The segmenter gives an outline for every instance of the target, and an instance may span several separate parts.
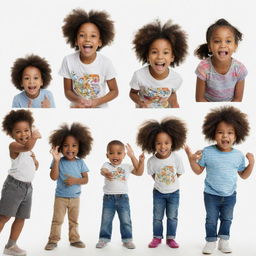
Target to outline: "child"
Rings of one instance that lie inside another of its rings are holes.
[[[245,167],[245,159],[242,153],[238,150],[233,148],[233,144],[238,144],[242,142],[249,133],[249,124],[246,115],[239,110],[231,106],[226,106],[214,109],[205,117],[203,127],[203,133],[206,139],[217,142],[216,144],[204,148],[203,151],[198,151],[193,155],[188,146],[184,147],[188,156],[192,170],[197,174],[201,174],[206,167],[206,173],[204,195],[204,200],[206,212],[206,244],[203,250],[203,254],[211,254],[216,246],[217,237],[219,237],[218,249],[225,254],[233,252],[229,246],[230,227],[232,222],[234,206],[236,202],[236,192],[237,172],[241,178],[245,179],[249,177],[252,171],[254,163],[254,156],[250,153],[246,154],[249,164]],[[217,234],[217,223],[219,218],[220,220],[220,226]]]
[[[139,130],[137,137],[137,144],[141,146],[143,151],[154,154],[147,162],[148,174],[152,176],[155,182],[154,184],[153,197],[153,238],[147,247],[152,248],[156,248],[160,244],[163,237],[163,228],[162,221],[164,216],[164,212],[166,211],[167,221],[166,242],[169,247],[174,248],[178,248],[179,246],[175,239],[177,226],[177,222],[179,202],[179,184],[178,177],[185,172],[182,161],[178,155],[174,151],[179,150],[183,145],[185,143],[187,130],[184,123],[178,119],[174,118],[166,118],[160,123],[154,120],[151,120],[144,123]]]
[[[244,65],[232,57],[232,54],[236,51],[238,44],[242,39],[242,33],[228,22],[224,19],[219,19],[207,29],[206,38],[207,43],[200,45],[194,54],[203,60],[199,64],[195,72],[197,76],[196,91],[196,101],[201,102],[207,102],[236,101],[241,102],[243,97],[244,85],[244,80],[247,74],[247,71]]]
[[[185,32],[181,30],[180,26],[176,24],[172,24],[170,20],[162,26],[158,19],[154,22],[146,25],[138,30],[133,41],[134,47],[137,57],[143,64],[147,63],[147,65],[135,72],[130,83],[131,88],[130,93],[130,98],[135,102],[137,107],[142,108],[179,108],[176,92],[181,85],[182,81],[181,77],[169,67],[178,66],[184,59],[187,53],[187,38]]]
[[[11,73],[12,81],[16,88],[22,92],[17,95],[13,98],[12,107],[15,108],[54,108],[55,106],[53,96],[51,92],[45,89],[49,84],[52,78],[51,75],[51,71],[50,67],[48,63],[45,59],[40,57],[36,55],[29,55],[24,58],[18,58],[14,63],[11,69]]]
[[[105,12],[91,11],[88,13],[81,9],[75,9],[64,19],[65,25],[62,27],[64,36],[72,48],[75,48],[76,52],[64,58],[59,74],[64,77],[64,88],[66,97],[71,101],[71,107],[86,108],[106,107],[108,102],[114,99],[118,95],[118,91],[114,69],[110,60],[97,52],[107,45],[108,45],[113,41],[114,35],[114,28],[113,21],[109,19],[109,15]],[[106,83],[110,92],[106,92]]]
[[[30,111],[26,110],[19,110],[15,111],[13,110],[5,116],[2,125],[4,131],[15,140],[9,144],[9,152],[12,164],[2,189],[0,204],[0,232],[11,217],[16,217],[12,225],[10,236],[3,253],[9,255],[18,256],[26,256],[26,251],[18,247],[16,243],[23,228],[24,221],[30,217],[32,198],[32,181],[39,164],[35,157],[34,153],[31,151],[39,138],[41,138],[39,131],[35,129],[32,132],[32,127],[34,120]]]
[[[50,234],[48,242],[45,247],[45,250],[52,250],[57,247],[57,243],[60,239],[61,226],[64,220],[66,211],[68,212],[69,226],[69,237],[70,245],[79,248],[84,248],[85,244],[80,239],[78,231],[78,220],[81,189],[81,184],[88,184],[88,174],[87,176],[88,169],[82,158],[89,154],[93,140],[89,131],[88,128],[78,123],[73,123],[70,128],[67,124],[64,124],[58,129],[54,131],[50,137],[49,141],[52,147],[51,154],[52,152],[53,160],[51,166],[50,176],[52,180],[57,180],[57,183],[55,195],[54,210]]]
[[[120,221],[120,229],[123,245],[125,247],[129,249],[134,249],[135,245],[132,241],[132,227],[130,215],[130,210],[128,194],[128,186],[127,182],[129,174],[131,173],[137,176],[142,176],[144,169],[144,153],[141,154],[138,161],[134,155],[134,152],[129,144],[126,145],[127,154],[130,158],[132,162],[132,165],[121,163],[125,156],[125,146],[121,141],[113,140],[107,144],[107,157],[110,161],[105,163],[101,169],[101,173],[105,178],[105,184],[103,188],[104,192],[101,225],[98,244],[96,244],[96,248],[104,248],[111,239],[112,229],[112,222],[116,211]]]

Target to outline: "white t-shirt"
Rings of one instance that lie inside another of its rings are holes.
[[[103,189],[104,193],[107,194],[127,194],[128,192],[128,185],[127,180],[129,176],[129,175],[134,168],[131,164],[122,164],[115,166],[108,162],[107,162],[103,164],[102,168],[105,168],[109,170],[113,175],[113,180],[109,180],[105,178],[105,183]]]
[[[171,96],[172,92],[176,92],[181,85],[182,81],[181,76],[169,68],[169,74],[165,79],[161,80],[156,79],[151,75],[149,70],[149,66],[145,66],[134,73],[132,79],[130,83],[131,88],[139,91],[139,95],[141,100],[149,100],[153,102],[147,107],[156,108],[164,108],[169,107],[168,98]]]
[[[96,58],[93,62],[89,64],[85,64],[81,61],[79,56],[80,52],[79,51],[64,57],[61,67],[59,71],[59,75],[63,76],[65,78],[72,79],[72,84],[74,93],[86,99],[93,99],[101,97],[106,94],[106,81],[113,79],[116,75],[115,71],[111,62],[108,58],[104,56],[97,52]],[[103,103],[100,107],[105,107],[108,105]]]
[[[147,163],[148,174],[151,175],[155,174],[155,179],[154,188],[160,192],[165,194],[174,192],[179,189],[179,183],[178,179],[177,174],[183,174],[184,172],[184,167],[181,158],[174,152],[172,152],[170,156],[168,158],[164,159],[160,159],[155,156],[150,157]]]

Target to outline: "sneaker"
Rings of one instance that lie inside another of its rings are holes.
[[[229,246],[229,240],[220,239],[218,243],[218,249],[223,253],[231,253],[232,251],[232,250]]]
[[[135,244],[131,241],[127,242],[124,242],[123,245],[125,247],[128,249],[135,249],[136,248]]]
[[[52,250],[56,248],[57,247],[57,243],[52,242],[48,242],[45,247],[44,249],[47,250]]]
[[[155,238],[155,236],[149,244],[148,247],[150,248],[154,248],[158,247],[161,242],[161,239],[159,238]]]
[[[216,247],[216,241],[212,242],[206,242],[205,246],[202,251],[203,254],[212,254],[214,250]]]
[[[105,245],[106,247],[108,242],[107,241],[99,240],[97,244],[96,243],[96,248],[102,249],[103,247],[104,249]]]
[[[76,241],[78,242],[73,242],[69,244],[72,246],[78,248],[85,248],[86,247],[84,243],[81,241]]]
[[[173,239],[168,239],[167,238],[166,243],[170,248],[179,248],[179,244]]]
[[[10,247],[8,248],[5,248],[3,253],[7,255],[18,256],[26,256],[26,251],[20,248],[15,244]]]

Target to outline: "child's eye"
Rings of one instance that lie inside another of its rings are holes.
[[[29,77],[25,77],[22,79],[26,80],[29,80]]]
[[[230,40],[226,40],[226,43],[230,44],[232,41]]]
[[[220,43],[222,41],[218,40],[214,40],[214,43]]]
[[[169,51],[165,51],[164,54],[166,55],[171,53]]]

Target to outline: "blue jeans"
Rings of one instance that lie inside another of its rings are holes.
[[[209,193],[204,193],[204,200],[206,212],[206,221],[205,225],[206,233],[206,241],[211,242],[216,241],[218,236],[219,237],[223,239],[228,240],[230,236],[230,229],[232,222],[233,216],[233,212],[236,201],[236,192],[235,192],[230,196],[226,196],[226,197],[208,194]],[[220,219],[220,225],[219,230],[217,236],[217,229],[218,219]]]
[[[154,189],[153,192],[153,236],[157,238],[163,238],[163,226],[162,221],[164,216],[164,212],[166,211],[167,221],[167,228],[166,237],[169,239],[174,239],[176,235],[177,224],[178,220],[177,218],[178,214],[179,200],[179,190],[175,191],[176,192],[164,194]]]
[[[103,197],[103,204],[101,224],[99,239],[108,242],[111,240],[112,230],[112,222],[116,211],[117,211],[120,222],[120,227],[121,237],[123,242],[128,242],[132,240],[132,225],[130,215],[130,213],[129,198],[127,194],[107,195],[106,193]]]

